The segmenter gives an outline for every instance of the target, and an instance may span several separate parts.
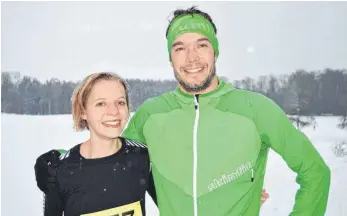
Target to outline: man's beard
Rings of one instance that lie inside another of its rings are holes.
[[[178,82],[187,93],[201,92],[205,90],[211,85],[212,81],[216,74],[216,68],[214,64],[213,66],[210,71],[210,72],[206,78],[202,83],[196,84],[190,84],[184,81],[179,74],[174,69],[174,75],[175,77]]]

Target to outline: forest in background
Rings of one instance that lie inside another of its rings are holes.
[[[341,120],[340,127],[346,128],[347,122],[347,69],[330,69],[328,68],[321,71],[312,71],[298,70],[290,74],[277,76],[273,75],[260,76],[256,78],[247,77],[241,80],[236,80],[232,81],[234,87],[261,93],[272,99],[289,115],[297,116],[290,119],[296,122],[298,127],[314,123],[314,116],[325,115],[341,116]],[[27,76],[23,76],[18,72],[9,72],[3,71],[1,75],[1,113],[8,113],[34,115],[46,115],[67,114],[71,114],[71,100],[72,92],[79,82],[68,82],[54,78],[46,81],[42,82],[33,77]],[[132,111],[135,111],[146,99],[157,96],[165,92],[175,89],[177,84],[176,80],[154,80],[126,79],[130,89],[130,98],[132,106]],[[228,81],[226,77],[221,78]],[[302,120],[301,116],[306,118]]]

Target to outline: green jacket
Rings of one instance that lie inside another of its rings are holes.
[[[140,107],[132,118],[122,136],[147,144],[152,164],[152,168],[157,194],[160,216],[248,216],[259,215],[261,194],[263,185],[268,152],[270,148],[281,155],[291,169],[298,174],[296,181],[302,187],[297,191],[294,209],[290,215],[295,216],[323,216],[326,210],[330,181],[330,171],[320,155],[303,133],[295,129],[285,113],[272,101],[261,94],[232,88],[231,84],[219,80],[219,87],[210,93],[197,96],[187,95],[178,89],[148,100]]]

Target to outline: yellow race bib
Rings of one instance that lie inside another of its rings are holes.
[[[118,207],[113,208],[96,212],[95,213],[91,213],[80,215],[83,216],[142,216],[142,213],[140,201],[138,201],[136,202]]]

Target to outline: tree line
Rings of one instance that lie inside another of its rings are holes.
[[[347,69],[332,69],[328,68],[321,71],[312,71],[298,70],[293,73],[286,75],[275,76],[271,75],[267,76],[260,76],[255,80],[251,78],[247,77],[245,79],[233,81],[234,87],[259,92],[273,99],[287,113],[298,128],[313,124],[315,124],[315,120],[314,116],[321,115],[326,115],[341,116],[341,120],[338,126],[341,128],[347,128]]]
[[[21,76],[19,72],[1,72],[1,113],[7,113],[37,115],[71,114],[71,100],[74,89],[79,85],[81,81],[75,82],[68,82],[53,78],[44,82],[41,82],[35,78],[28,76]],[[161,80],[163,81],[154,80],[126,79],[130,90],[129,95],[130,98],[132,111],[134,111],[148,98],[156,96],[166,91],[174,89],[177,85],[176,81],[170,80]]]
[[[241,80],[236,80],[232,82],[235,88],[245,89],[261,93],[271,98],[289,115],[304,116],[328,115],[341,116],[341,127],[346,127],[347,123],[347,69],[332,69],[328,68],[321,71],[314,71],[298,70],[290,74],[275,76],[273,75],[261,76],[255,79],[248,77]],[[8,113],[38,115],[71,114],[71,97],[74,89],[80,82],[68,82],[53,78],[44,82],[40,82],[35,78],[27,76],[21,76],[19,72],[8,72],[4,71],[1,75],[2,80],[1,85],[1,112]],[[132,111],[135,111],[145,100],[176,88],[177,84],[176,80],[154,80],[126,79],[130,89],[130,96],[132,107]],[[224,76],[223,79],[228,80]]]

